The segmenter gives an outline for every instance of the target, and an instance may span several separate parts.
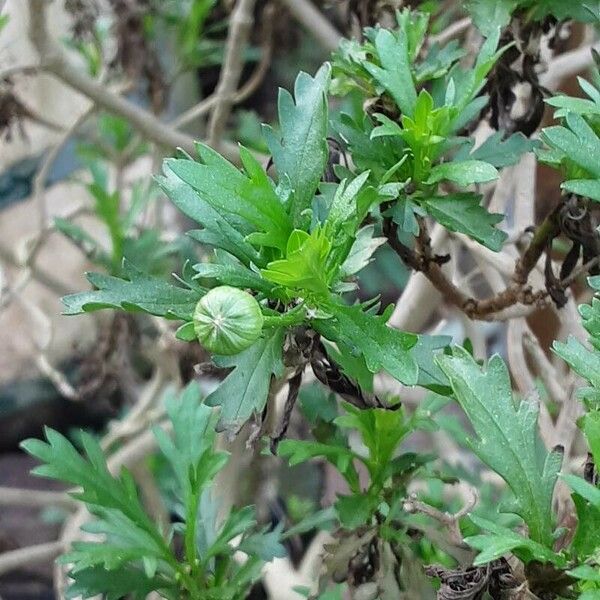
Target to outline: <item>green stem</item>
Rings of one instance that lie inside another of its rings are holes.
[[[298,311],[298,309],[279,315],[264,315],[263,327],[290,327],[303,324],[306,319],[306,312],[303,306]]]

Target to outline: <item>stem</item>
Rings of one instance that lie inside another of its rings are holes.
[[[292,311],[276,316],[267,315],[263,317],[263,327],[291,327],[301,325],[306,320],[306,314],[304,307],[300,307],[300,310],[296,309]]]

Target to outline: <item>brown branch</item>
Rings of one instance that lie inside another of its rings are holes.
[[[342,38],[342,35],[337,30],[315,6],[308,0],[279,0],[279,2],[287,8],[292,15],[321,45],[326,51],[333,51],[337,49]]]
[[[29,38],[42,59],[45,70],[90,99],[100,108],[124,118],[136,129],[148,139],[160,146],[171,149],[180,148],[191,154],[196,154],[195,141],[192,137],[180,132],[159,120],[153,113],[115,94],[71,64],[61,48],[49,35],[46,19],[47,0],[28,0],[30,17]],[[231,161],[239,161],[237,145],[222,143],[220,150]]]
[[[426,222],[422,219],[419,224],[420,228],[416,252],[398,240],[398,227],[389,216],[385,218],[383,224],[383,232],[392,248],[407,266],[422,273],[443,296],[445,300],[462,311],[470,318],[476,320],[493,320],[497,314],[516,304],[534,305],[541,304],[547,296],[546,290],[534,292],[527,285],[529,276],[551,240],[559,233],[560,227],[558,217],[561,205],[559,204],[537,229],[522,257],[516,263],[511,284],[504,290],[494,296],[484,299],[477,299],[467,295],[452,282],[444,273],[435,257],[431,256],[427,241],[429,237],[426,231]]]
[[[10,551],[0,554],[0,575],[4,574],[30,564],[36,564],[53,559],[64,551],[64,545],[62,542],[52,542],[41,544]]]
[[[230,19],[230,26],[225,51],[225,56],[216,93],[218,100],[209,122],[208,133],[208,143],[215,147],[219,147],[221,143],[221,137],[232,107],[232,96],[237,88],[244,63],[243,56],[248,40],[253,21],[253,11],[256,0],[238,0],[234,11]]]

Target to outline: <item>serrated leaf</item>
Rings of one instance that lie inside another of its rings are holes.
[[[554,451],[548,453],[543,448],[537,432],[538,405],[523,399],[517,407],[513,398],[510,377],[505,364],[499,356],[491,357],[486,369],[482,369],[465,349],[455,348],[453,356],[439,356],[435,359],[450,381],[455,397],[465,412],[475,430],[476,438],[470,441],[471,446],[480,459],[504,479],[514,495],[514,503],[507,512],[513,512],[521,516],[528,526],[531,540],[552,548],[553,538],[553,522],[552,499],[555,485],[562,461],[562,452]]]
[[[302,214],[311,204],[315,193],[324,171],[328,155],[328,149],[326,141],[328,112],[327,108],[326,93],[329,85],[331,69],[327,62],[317,73],[314,78],[307,74],[301,72],[296,79],[294,97],[286,90],[280,89],[278,104],[279,123],[281,132],[281,138],[268,126],[264,126],[264,134],[275,164],[280,182],[287,179],[291,185],[293,198],[289,212],[294,226],[299,227],[305,219]]]
[[[475,25],[485,37],[495,32],[498,28],[502,28],[508,24],[515,8],[518,4],[518,0],[468,0],[466,4],[467,9],[471,16]]]
[[[596,466],[600,467],[600,411],[591,411],[582,417],[580,426],[585,436]]]
[[[125,262],[124,267],[125,275],[129,279],[124,279],[97,273],[89,273],[87,277],[91,284],[98,289],[93,291],[74,294],[63,297],[62,301],[65,306],[64,315],[75,315],[107,308],[115,308],[131,311],[140,311],[163,317],[187,320],[191,320],[194,309],[201,295],[197,290],[179,287],[159,278],[148,275],[135,268],[132,264]]]
[[[356,238],[351,248],[349,253],[341,267],[341,277],[347,277],[356,274],[368,265],[373,259],[373,255],[378,248],[385,243],[386,239],[382,237],[374,237],[374,225],[367,225],[358,231]]]
[[[242,234],[261,233],[261,244],[283,250],[288,237],[292,230],[291,221],[283,205],[277,195],[273,184],[252,154],[241,146],[240,157],[245,168],[245,173],[239,170],[235,166],[206,145],[198,144],[198,151],[202,162],[182,159],[166,159],[165,166],[180,179],[194,189],[204,202],[209,204],[222,215],[229,215],[229,222]],[[179,200],[172,198],[176,204]]]
[[[508,236],[505,232],[494,227],[505,218],[502,214],[490,213],[481,205],[481,196],[469,193],[463,193],[429,198],[422,203],[427,212],[442,225],[452,231],[463,233],[494,251],[500,251]]]
[[[224,285],[228,285],[240,288],[249,288],[263,293],[269,297],[277,297],[276,286],[259,275],[241,264],[236,265],[232,263],[223,264],[215,263],[199,263],[193,266],[197,274],[195,278],[202,279],[202,278],[213,279]]]
[[[561,186],[562,189],[580,196],[589,198],[600,203],[600,180],[579,179],[577,180],[573,180],[565,181]]]
[[[93,567],[78,572],[74,577],[74,581],[67,590],[65,596],[68,600],[78,598],[91,598],[101,594],[108,600],[119,600],[126,596],[136,600],[144,600],[152,591],[167,588],[164,581],[158,577],[148,578],[143,570],[131,567],[108,571],[101,567]]]
[[[542,563],[551,563],[562,569],[567,565],[564,557],[555,553],[550,549],[507,528],[487,519],[473,515],[469,515],[470,519],[480,528],[490,531],[493,535],[479,535],[468,537],[464,540],[468,545],[481,551],[472,563],[476,566],[486,564],[508,553],[512,552],[526,563],[536,560]]]
[[[369,525],[370,518],[377,507],[378,501],[377,497],[373,497],[363,493],[346,496],[339,496],[335,504],[335,508],[340,522],[342,526],[349,530],[353,530],[368,523]]]
[[[542,129],[542,137],[549,146],[560,151],[577,165],[595,177],[600,177],[600,140],[594,131],[581,116],[574,113],[568,113],[565,120],[565,126],[555,126]]]
[[[477,183],[485,183],[497,179],[498,175],[498,171],[490,164],[482,161],[474,160],[457,161],[443,163],[432,167],[427,183],[431,184],[446,180],[454,182],[461,186],[465,187]]]
[[[575,492],[572,496],[577,515],[577,528],[571,544],[571,549],[577,557],[584,559],[594,554],[600,547],[600,506],[592,504],[583,497]]]
[[[217,425],[217,431],[227,430],[236,433],[254,413],[261,413],[267,401],[272,375],[279,376],[283,373],[282,352],[284,330],[280,328],[273,328],[265,331],[264,335],[254,344],[249,348],[241,353],[230,357],[216,357],[215,361],[220,368],[235,368],[226,378],[217,389],[208,396],[205,402],[208,406],[221,406],[219,421]]]
[[[591,351],[575,338],[571,335],[566,343],[555,341],[553,345],[554,351],[569,364],[572,369],[581,376],[586,379],[596,388],[600,389],[600,353]]]
[[[259,253],[245,238],[250,232],[233,215],[222,213],[210,203],[210,199],[204,198],[189,185],[176,176],[165,163],[164,168],[165,176],[156,178],[160,187],[175,205],[187,216],[203,226],[203,230],[187,232],[189,236],[198,241],[224,250],[235,256],[246,265],[254,263],[260,266],[264,263]]]
[[[374,78],[392,97],[403,114],[412,117],[415,109],[417,95],[412,73],[406,31],[395,33],[387,29],[382,28],[377,31],[375,39],[375,45],[381,66],[368,62],[364,62],[364,67]]]
[[[414,385],[418,379],[418,367],[410,350],[416,343],[418,339],[416,335],[406,333],[387,327],[384,317],[376,317],[365,313],[360,306],[346,306],[334,304],[326,308],[334,316],[329,319],[319,319],[312,322],[312,327],[329,340],[338,344],[343,344],[351,353],[364,354],[367,366],[371,372],[376,373],[383,369],[399,381],[407,385]]]
[[[481,161],[488,163],[497,168],[503,168],[509,166],[516,165],[524,154],[532,151],[540,145],[538,141],[529,139],[519,132],[504,139],[504,132],[498,131],[490,136],[475,150],[470,149],[470,144],[457,154],[455,160],[464,160],[468,158]]]
[[[300,230],[293,230],[287,243],[285,258],[271,262],[261,272],[262,276],[268,281],[302,292],[309,291],[319,295],[327,295],[333,274],[328,265],[328,259],[331,248],[331,242],[322,228],[317,228],[310,234]]]

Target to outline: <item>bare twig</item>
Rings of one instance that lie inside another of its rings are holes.
[[[343,36],[336,29],[316,7],[308,0],[279,0],[280,3],[285,6],[294,17],[321,45],[326,51],[333,51],[337,49]]]
[[[476,489],[470,488],[471,497],[465,504],[461,510],[454,514],[442,511],[417,499],[417,495],[413,493],[404,501],[403,509],[409,513],[419,513],[424,514],[434,519],[444,526],[448,532],[450,540],[456,546],[461,547],[465,546],[459,524],[460,519],[466,516],[475,506],[479,499]]]
[[[470,17],[465,17],[451,24],[438,34],[429,36],[427,42],[429,46],[433,46],[435,44],[444,45],[451,40],[460,36],[472,25],[472,21]]]
[[[77,506],[76,500],[71,499],[65,492],[58,492],[8,487],[0,487],[0,506],[11,506],[11,505],[28,507],[43,508],[50,506],[57,506],[71,510]]]
[[[160,121],[155,115],[139,106],[113,93],[104,86],[71,65],[61,48],[50,37],[46,24],[46,9],[48,4],[46,0],[29,0],[30,26],[29,37],[40,56],[47,71],[74,89],[91,99],[99,107],[124,118],[147,138],[159,145],[172,149],[180,147],[191,154],[196,153],[195,142],[193,138],[176,130]],[[224,143],[220,146],[223,154],[231,160],[238,161],[238,151],[236,145]]]
[[[220,147],[222,134],[232,107],[232,96],[237,88],[244,62],[243,56],[253,22],[253,11],[256,0],[238,0],[234,11],[230,19],[230,26],[226,45],[224,61],[216,93],[218,99],[209,122],[208,133],[208,143],[215,147]]]
[[[0,575],[4,574],[30,564],[36,564],[53,559],[61,553],[65,547],[61,541],[30,546],[7,552],[0,554]]]

